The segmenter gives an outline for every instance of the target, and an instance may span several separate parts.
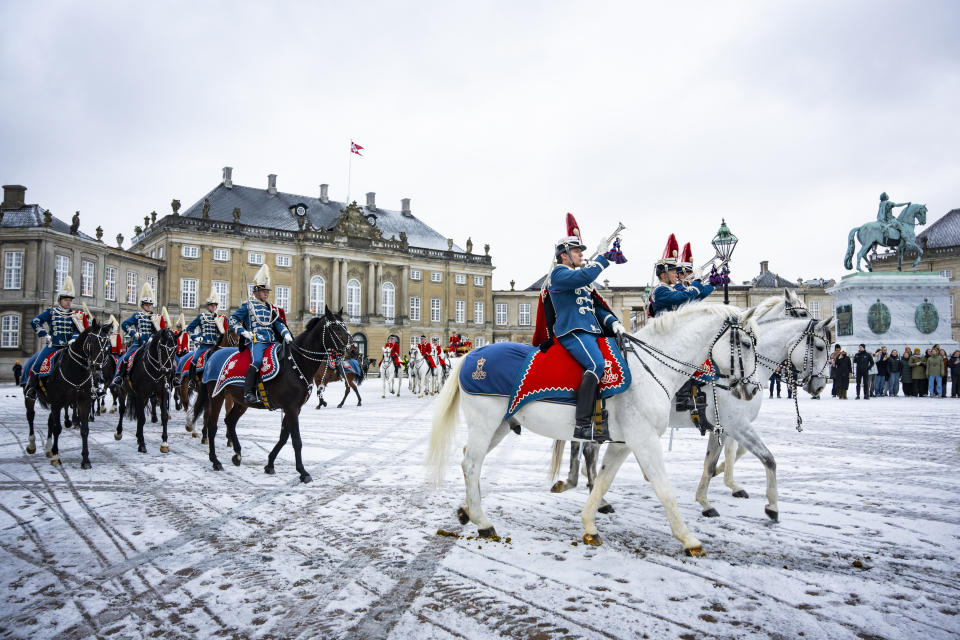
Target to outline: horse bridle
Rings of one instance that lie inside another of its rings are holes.
[[[67,355],[87,373],[86,377],[77,384],[67,378],[61,367],[59,371],[60,377],[74,388],[78,389],[92,379],[93,371],[101,367],[106,360],[109,349],[109,340],[95,332],[83,335],[72,343],[68,344],[66,349]],[[88,353],[87,344],[92,339],[96,339],[99,347],[95,356]],[[81,353],[80,356],[74,352],[73,347],[79,340]]]
[[[158,354],[155,358],[150,351],[151,344],[145,345],[145,358],[146,362],[144,368],[145,373],[155,382],[159,381],[164,375],[172,372],[175,368],[175,352],[177,347],[176,342],[169,346],[162,344],[158,339],[156,343],[157,345]],[[148,365],[157,371],[157,376],[153,375],[148,368]],[[149,341],[152,343],[156,336],[152,336]]]
[[[322,321],[321,330],[321,345],[326,345],[326,336],[328,328],[331,329],[331,342],[335,345],[331,349],[311,350],[291,342],[288,358],[292,365],[293,370],[308,389],[308,396],[312,385],[312,381],[308,381],[294,359],[294,351],[298,352],[302,357],[313,362],[322,363],[325,371],[320,375],[324,376],[329,366],[330,357],[338,358],[341,348],[346,353],[349,340],[349,332],[346,327],[346,323],[341,320],[331,320],[327,322]],[[339,339],[332,327],[340,327],[348,337],[345,341]]]

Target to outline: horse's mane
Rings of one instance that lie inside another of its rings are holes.
[[[323,319],[319,316],[315,316],[309,320],[305,327],[304,332],[309,332]]]
[[[649,327],[652,333],[657,334],[667,333],[677,328],[677,323],[689,316],[700,315],[709,315],[719,318],[727,318],[738,314],[740,309],[735,306],[697,301],[693,301],[683,305],[675,311],[660,314],[649,321],[645,327]]]
[[[903,208],[900,213],[897,217],[897,220],[902,221],[906,221],[922,208],[926,211],[926,205],[919,203],[911,203],[911,204]]]

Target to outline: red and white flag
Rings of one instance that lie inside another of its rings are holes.
[[[351,140],[351,146],[350,151],[355,154],[362,157],[364,156],[359,152],[365,148],[356,143]]]

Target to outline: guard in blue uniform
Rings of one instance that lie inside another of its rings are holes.
[[[264,352],[269,345],[278,342],[278,336],[286,343],[292,342],[293,337],[283,321],[280,310],[267,301],[271,290],[268,265],[263,265],[254,277],[253,297],[238,308],[229,318],[229,327],[248,342],[252,360],[247,372],[244,387],[244,402],[249,405],[259,404],[260,400],[256,391],[256,385]]]
[[[127,371],[129,358],[136,348],[144,346],[163,323],[155,317],[153,310],[155,303],[154,293],[149,283],[144,283],[140,296],[140,311],[135,312],[121,323],[121,332],[126,334],[130,338],[131,342],[126,352],[121,356],[115,377],[109,386],[117,391],[120,387]]]
[[[26,383],[24,391],[26,398],[36,398],[37,375],[30,375],[36,372],[48,355],[63,348],[75,339],[79,334],[78,325],[75,319],[75,312],[71,310],[72,301],[76,296],[71,276],[66,276],[63,285],[57,295],[57,305],[49,307],[31,320],[31,326],[38,337],[45,341],[44,347],[28,361],[28,365],[23,374],[22,382]]]
[[[679,269],[680,270],[678,251],[679,246],[674,234],[670,234],[662,258],[655,263],[656,275],[660,282],[651,295],[649,315],[656,316],[661,312],[675,310],[681,305],[697,298],[701,293],[693,287],[688,288],[680,285]]]
[[[711,373],[689,378],[678,391],[675,397],[675,406],[677,411],[691,411],[691,421],[701,430],[701,434],[705,433],[706,429],[712,428],[707,417],[707,402],[706,395],[703,389],[703,383],[711,379]],[[689,242],[684,245],[680,258],[678,273],[680,280],[674,289],[680,291],[695,292],[694,300],[703,300],[713,293],[714,287],[709,284],[705,284],[698,278],[694,278],[694,266],[691,246]],[[702,365],[706,368],[713,367],[709,360]]]
[[[697,290],[697,300],[701,300],[706,298],[714,292],[714,287],[709,284],[704,284],[701,279],[694,276],[694,268],[691,244],[689,242],[684,245],[681,255],[678,274],[680,281],[675,289],[682,290],[691,288]]]
[[[594,416],[601,378],[604,372],[604,359],[597,343],[597,337],[604,335],[612,336],[625,332],[623,325],[595,293],[593,283],[610,263],[615,254],[614,249],[598,256],[592,264],[584,266],[583,252],[587,247],[582,243],[578,226],[572,215],[567,214],[568,235],[557,242],[555,248],[556,263],[544,285],[555,319],[552,323],[548,320],[549,332],[585,369],[576,395],[574,438],[599,441],[610,440],[606,428],[595,429]],[[541,296],[541,309],[547,304]],[[540,312],[538,308],[538,326],[540,322]]]
[[[195,377],[195,365],[202,354],[207,353],[215,348],[221,338],[222,332],[217,322],[218,315],[217,311],[220,297],[212,287],[206,302],[206,311],[200,312],[187,326],[185,332],[191,335],[195,342],[199,345],[192,355],[190,367],[190,380]]]

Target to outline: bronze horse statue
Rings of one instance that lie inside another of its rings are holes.
[[[923,204],[909,204],[900,213],[895,224],[885,225],[878,221],[870,222],[851,230],[848,237],[848,247],[844,262],[845,269],[853,269],[852,257],[855,251],[855,237],[861,242],[861,248],[857,255],[856,269],[861,272],[860,261],[864,260],[868,271],[873,271],[872,262],[867,254],[877,245],[897,250],[898,260],[898,271],[902,271],[903,255],[908,250],[915,250],[918,254],[912,265],[914,267],[921,261],[922,249],[918,246],[914,229],[916,224],[926,224],[927,207]]]

